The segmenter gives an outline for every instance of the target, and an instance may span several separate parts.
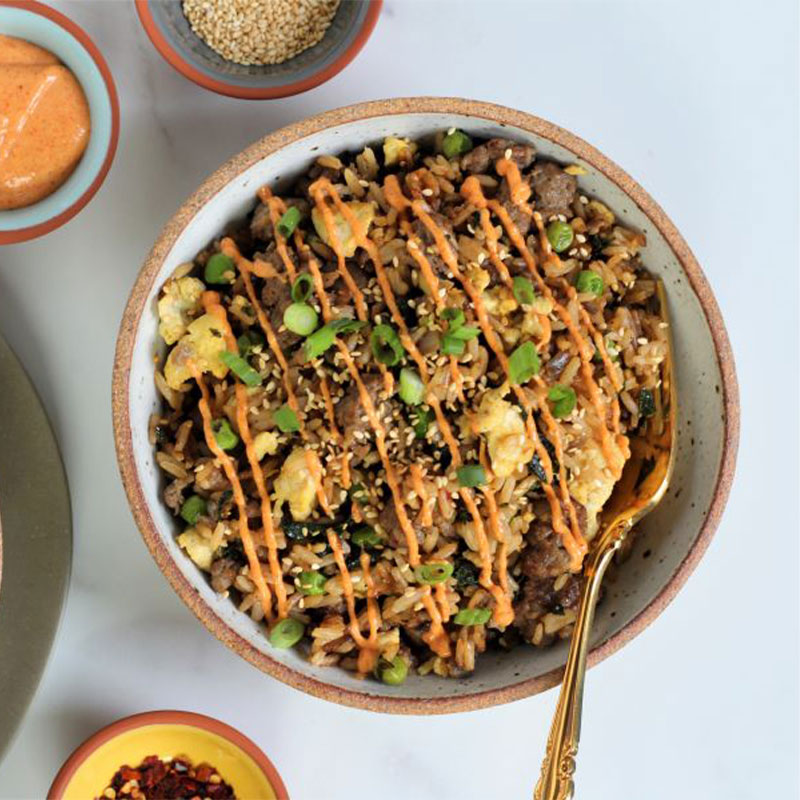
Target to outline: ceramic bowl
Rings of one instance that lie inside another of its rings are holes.
[[[342,670],[311,666],[297,651],[271,649],[261,627],[215,592],[177,545],[175,520],[160,498],[162,484],[148,437],[148,416],[160,406],[153,379],[153,356],[157,339],[156,301],[160,287],[176,266],[194,256],[231,221],[241,218],[254,207],[255,192],[263,183],[279,188],[307,168],[319,154],[358,150],[389,135],[422,137],[455,125],[476,137],[504,136],[532,144],[543,157],[581,165],[587,173],[578,178],[581,190],[604,200],[624,222],[646,233],[643,262],[666,283],[674,329],[680,410],[677,460],[670,494],[642,525],[631,558],[608,585],[605,600],[598,608],[589,660],[592,666],[621,647],[657,617],[681,587],[704,552],[721,516],[730,488],[738,439],[738,396],[732,355],[720,312],[708,284],[692,253],[670,220],[638,184],[594,148],[572,134],[541,119],[503,107],[458,99],[416,98],[367,103],[322,114],[270,134],[222,166],[186,202],[165,227],[138,277],[125,311],[118,342],[113,383],[115,439],[123,480],[136,521],[154,558],[180,597],[216,636],[257,667],[306,692],[349,705],[390,712],[429,713],[465,710],[518,699],[557,684],[566,655],[565,642],[546,650],[523,646],[510,652],[481,654],[475,674],[463,679],[412,676],[399,688],[359,679]]]
[[[113,160],[119,135],[119,105],[113,78],[101,53],[86,33],[66,16],[43,4],[29,0],[0,0],[0,33],[27,40],[52,52],[71,70],[83,88],[90,108],[91,132],[86,151],[73,173],[56,191],[34,204],[20,209],[0,211],[0,244],[16,243],[39,237],[63,225],[73,217],[91,200],[102,184]]]
[[[365,44],[376,24],[383,0],[343,0],[323,38],[319,43],[281,64],[244,66],[226,60],[209,47],[191,28],[182,10],[182,0],[135,0],[136,8],[145,31],[160,54],[179,72],[200,86],[221,94],[244,99],[269,99],[291,96],[316,87],[336,75],[352,61]]]
[[[100,796],[120,767],[124,765],[135,767],[148,756],[157,755],[163,758],[185,757],[195,764],[206,762],[212,765],[233,788],[237,797],[264,800],[288,800],[288,793],[273,764],[252,741],[231,727],[215,719],[195,713],[175,711],[156,711],[138,714],[119,720],[95,733],[71,754],[54,779],[47,796],[49,800],[82,800]]]

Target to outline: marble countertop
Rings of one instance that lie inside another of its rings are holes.
[[[397,95],[460,95],[494,101],[538,114],[585,137],[638,179],[679,226],[709,277],[727,321],[741,380],[742,434],[738,475],[726,515],[704,561],[657,623],[589,674],[577,794],[594,800],[797,797],[797,459],[797,370],[797,340],[798,10],[793,0],[738,4],[710,0],[483,2],[388,0],[373,37],[351,67],[322,87],[286,101],[248,102],[219,97],[189,83],[167,66],[142,33],[131,2],[56,2],[92,35],[110,63],[121,97],[122,129],[116,161],[100,193],[74,221],[41,240],[0,249],[0,330],[27,366],[59,437],[71,485],[75,539],[72,582],[62,625],[40,689],[0,771],[0,798],[41,798],[64,757],[88,734],[116,718],[145,709],[180,708],[216,715],[251,736],[275,762],[294,798],[491,798],[530,797],[555,700],[553,692],[495,709],[455,716],[394,718],[338,707],[303,695],[263,675],[230,652],[199,625],[162,578],[137,533],[118,477],[111,430],[110,383],[116,331],[128,291],[158,230],[191,190],[221,162],[266,132],[315,112],[357,101]],[[763,279],[766,290],[756,297],[752,282]]]

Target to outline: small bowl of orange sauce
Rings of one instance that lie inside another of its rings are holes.
[[[119,135],[119,106],[113,78],[101,53],[86,33],[63,14],[33,0],[0,0],[0,244],[11,244],[39,237],[65,224],[82,209],[97,192],[111,166]]]

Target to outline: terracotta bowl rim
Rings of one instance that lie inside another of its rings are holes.
[[[361,709],[400,714],[438,714],[479,709],[527,697],[559,684],[562,668],[506,686],[463,695],[437,698],[408,698],[376,695],[328,684],[270,658],[226,625],[210,608],[173,562],[147,507],[134,462],[129,414],[129,377],[136,330],[150,290],[166,254],[197,211],[239,173],[289,143],[338,125],[381,116],[423,113],[452,113],[470,116],[521,128],[565,147],[610,179],[643,211],[671,247],[703,309],[711,334],[722,379],[724,418],[723,445],[719,473],[708,513],[687,555],[658,595],[618,632],[592,649],[588,665],[597,665],[645,629],[673,599],[703,556],[719,523],[733,480],[739,434],[739,401],[734,359],[720,310],[700,266],[678,230],[652,198],[632,178],[592,146],[570,132],[536,116],[498,105],[458,98],[416,97],[367,102],[322,113],[270,133],[228,161],[210,176],[182,206],[164,228],[136,280],[123,315],[115,355],[112,394],[114,436],[121,475],[133,514],[147,547],[175,591],[204,625],[221,641],[257,667],[293,687],[321,698]]]
[[[241,99],[259,100],[289,97],[310,90],[331,79],[349,65],[362,49],[371,35],[377,23],[384,0],[358,0],[369,4],[369,8],[359,29],[347,49],[333,62],[302,79],[278,86],[266,87],[246,87],[209,77],[190,64],[161,32],[152,14],[149,6],[152,0],[134,0],[139,19],[150,41],[162,57],[177,71],[185,77],[201,87],[220,94]]]
[[[192,712],[173,710],[160,710],[139,713],[122,718],[102,728],[90,736],[71,753],[55,777],[47,795],[48,800],[60,800],[70,781],[80,767],[98,748],[117,737],[132,730],[151,725],[183,725],[210,732],[229,741],[253,759],[272,785],[278,800],[288,800],[288,794],[285,786],[273,763],[252,740],[233,727],[212,717]]]
[[[92,182],[74,203],[55,216],[34,225],[0,232],[0,245],[20,243],[38,238],[64,225],[80,212],[94,196],[103,184],[112,164],[118,144],[120,129],[120,111],[118,95],[112,74],[100,50],[85,30],[59,11],[35,0],[0,0],[0,6],[18,8],[49,19],[72,35],[89,54],[101,74],[109,99],[111,110],[111,130],[106,154],[98,172]]]

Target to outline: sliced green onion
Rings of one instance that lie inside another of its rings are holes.
[[[365,326],[366,322],[361,321],[348,318],[339,318],[328,323],[328,325],[336,334],[343,333],[341,334],[357,331]]]
[[[353,544],[360,547],[374,547],[382,543],[382,537],[375,529],[368,525],[361,525],[353,531],[350,538]]]
[[[264,346],[265,342],[265,338],[260,331],[254,329],[244,332],[237,340],[237,343],[241,357],[248,357],[255,347]]]
[[[313,290],[313,278],[307,273],[303,273],[298,275],[293,284],[291,290],[291,294],[292,300],[296,303],[303,303],[309,298]]]
[[[452,323],[450,327],[442,336],[441,341],[441,352],[448,355],[462,355],[465,349],[465,342],[470,340],[478,336],[481,331],[477,328],[461,324],[453,330]]]
[[[304,336],[308,336],[314,332],[318,324],[318,316],[316,310],[311,306],[302,302],[296,302],[291,304],[284,310],[283,321],[287,329],[298,335]]]
[[[277,223],[277,232],[286,239],[293,233],[301,218],[301,213],[297,207],[292,206],[287,209]]]
[[[424,385],[419,375],[415,370],[408,368],[403,368],[400,373],[399,386],[399,394],[401,399],[409,405],[417,405],[422,402],[424,394]]]
[[[303,595],[321,595],[325,593],[324,586],[326,582],[326,577],[323,573],[316,571],[303,571],[297,577],[295,583]]]
[[[335,339],[335,331],[326,325],[311,334],[306,340],[304,345],[306,360],[309,361],[320,356],[331,347]]]
[[[220,353],[220,360],[245,384],[250,387],[254,387],[260,385],[262,381],[261,377],[257,371],[251,367],[243,357],[229,351],[225,350]]]
[[[196,495],[192,495],[184,501],[180,509],[180,515],[185,521],[191,525],[195,525],[199,518],[205,514],[207,509],[206,501],[202,498]]]
[[[204,272],[205,282],[213,284],[225,284],[232,283],[235,277],[234,261],[228,256],[222,253],[215,253],[207,260]]]
[[[534,287],[530,280],[522,276],[518,276],[513,278],[513,293],[515,298],[520,305],[529,305],[533,304],[535,297]]]
[[[342,318],[330,322],[321,328],[313,332],[305,341],[305,350],[306,360],[311,360],[320,356],[332,346],[338,333],[346,333],[358,330],[367,323],[346,318]]]
[[[597,273],[591,270],[585,270],[578,273],[576,281],[576,288],[578,292],[592,294],[599,297],[603,293],[604,287],[604,282],[602,277]]]
[[[513,384],[523,384],[528,382],[534,375],[538,374],[540,366],[540,362],[538,354],[534,345],[532,342],[525,342],[514,350],[508,360],[509,368],[509,375],[510,379]]]
[[[446,158],[450,159],[466,153],[473,149],[473,144],[471,139],[467,134],[460,130],[456,129],[446,135],[442,141],[442,151]]]
[[[557,384],[548,389],[548,398],[553,404],[553,416],[557,418],[564,418],[570,415],[576,406],[576,392],[570,387]]]
[[[656,413],[656,407],[654,395],[652,391],[648,389],[641,389],[638,400],[638,406],[640,415],[645,418],[652,416]]]
[[[349,488],[348,493],[350,498],[356,501],[359,505],[363,506],[367,503],[369,498],[368,493],[364,485],[360,483],[356,483]]]
[[[448,579],[453,573],[453,565],[445,562],[439,563],[430,563],[417,566],[414,571],[417,579],[420,583],[432,585],[442,583]]]
[[[449,307],[441,311],[441,317],[448,322],[448,330],[455,330],[464,324],[465,320],[464,312],[460,309]]]
[[[386,324],[382,324],[375,327],[371,333],[370,342],[373,354],[378,362],[390,366],[394,366],[399,363],[405,354],[405,350],[396,331],[391,325]]]
[[[417,410],[416,420],[413,426],[415,437],[417,439],[425,439],[429,425],[435,415],[428,405]]]
[[[546,230],[546,234],[551,246],[555,252],[559,253],[568,249],[571,245],[573,241],[573,228],[567,223],[559,220],[555,220],[548,225]]]
[[[491,619],[492,613],[491,609],[485,608],[466,608],[459,611],[454,618],[454,622],[459,625],[466,626],[482,625],[486,623]]]
[[[298,643],[302,638],[306,627],[299,621],[290,617],[287,617],[276,624],[269,633],[269,641],[275,647],[281,649],[286,649],[291,647]]]
[[[485,484],[487,480],[485,471],[482,465],[478,464],[468,464],[460,467],[456,470],[457,478],[459,483],[462,487],[471,488],[477,487]]]
[[[215,439],[220,448],[226,451],[233,449],[239,443],[239,437],[232,429],[227,419],[218,419],[212,421],[211,426]]]
[[[465,342],[451,335],[450,332],[446,332],[442,337],[441,342],[441,353],[448,355],[454,355],[459,356],[463,354],[466,348]]]
[[[298,431],[300,427],[298,418],[295,412],[287,405],[283,405],[273,413],[273,420],[280,430],[284,433],[292,433]]]
[[[407,677],[408,671],[408,664],[399,654],[390,661],[381,660],[378,669],[378,673],[381,680],[388,685],[400,685],[404,683]]]

